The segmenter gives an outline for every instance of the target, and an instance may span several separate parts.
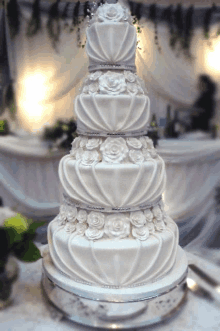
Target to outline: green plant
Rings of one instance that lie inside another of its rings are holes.
[[[28,24],[27,34],[26,32],[27,37],[31,37],[37,34],[41,29],[41,23],[40,6],[40,0],[35,0],[32,5],[32,16]]]
[[[45,128],[43,135],[43,139],[51,141],[52,145],[51,147],[69,149],[67,148],[71,148],[71,144],[73,140],[74,137],[77,136],[76,131],[76,124],[74,120],[70,118],[69,122],[68,120],[57,120],[56,124],[54,126]]]
[[[27,219],[23,216],[21,214],[17,213],[14,217],[8,218],[0,228],[0,274],[4,273],[5,271],[6,264],[10,255],[13,255],[17,258],[22,261],[28,262],[32,262],[36,261],[42,257],[39,250],[34,243],[33,240],[35,237],[37,228],[45,224],[47,222],[33,222]]]
[[[205,13],[203,25],[204,37],[207,39],[209,39],[210,35],[209,34],[210,26],[212,18],[213,13],[217,10],[217,8],[215,4],[213,3],[212,7],[207,9]]]
[[[7,120],[0,120],[0,136],[4,136],[9,134],[10,131],[9,126]]]

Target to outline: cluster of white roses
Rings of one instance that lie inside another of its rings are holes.
[[[108,163],[117,163],[129,161],[133,163],[140,164],[145,161],[153,158],[157,157],[157,153],[152,141],[149,137],[143,137],[137,138],[133,137],[129,138],[124,138],[108,137],[107,139],[99,138],[94,138],[78,137],[74,139],[70,153],[75,159],[79,161],[84,165],[91,165],[101,161]]]
[[[166,215],[163,204],[159,203],[158,205],[150,209],[147,209],[143,211],[138,211],[127,213],[123,213],[105,214],[101,212],[92,211],[89,213],[85,210],[63,205],[60,209],[59,219],[60,225],[64,225],[66,231],[71,233],[75,232],[76,235],[86,236],[90,240],[96,240],[101,239],[105,234],[105,237],[113,239],[122,239],[131,236],[142,241],[146,240],[150,235],[156,231],[162,232],[165,229]]]
[[[132,23],[131,18],[131,17],[127,8],[122,6],[118,4],[120,3],[112,4],[105,3],[105,7],[101,5],[97,10],[97,17],[96,15],[94,22],[97,18],[97,21],[102,22],[110,22],[108,21],[114,22],[118,22],[129,21],[129,23]]]
[[[145,89],[143,81],[135,74],[130,71],[126,71],[120,72],[115,72],[109,71],[105,73],[101,71],[97,71],[89,75],[85,81],[84,80],[84,85],[82,89],[82,93],[88,94],[92,94],[97,93],[104,94],[117,95],[121,94],[140,95],[144,94]]]
[[[79,235],[83,236],[88,226],[86,222],[87,220],[87,213],[86,211],[81,209],[79,210],[78,211],[76,207],[74,207],[67,205],[61,205],[60,210],[60,212],[58,216],[58,221],[61,226],[65,225],[65,230],[70,233],[75,232],[77,236],[78,235]]]

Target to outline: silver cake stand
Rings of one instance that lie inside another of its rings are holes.
[[[185,300],[187,289],[186,285],[187,265],[187,260],[184,252],[179,246],[175,264],[171,272],[166,276],[148,285],[125,288],[94,287],[74,281],[67,276],[58,271],[53,264],[49,254],[45,255],[43,261],[43,267],[42,284],[43,292],[48,302],[52,305],[68,319],[84,325],[96,328],[116,329],[135,328],[151,325],[163,321],[179,310]]]

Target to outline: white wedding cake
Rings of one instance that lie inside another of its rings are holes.
[[[129,11],[120,4],[106,4],[98,8],[87,29],[87,52],[89,59],[89,69],[90,73],[84,82],[80,93],[75,99],[75,111],[77,118],[78,137],[73,140],[71,152],[62,159],[58,170],[64,197],[59,214],[48,226],[48,241],[50,258],[57,271],[75,283],[98,288],[119,289],[137,288],[146,285],[160,282],[172,273],[174,280],[176,265],[182,256],[178,244],[179,235],[177,225],[165,212],[162,197],[166,181],[165,163],[154,148],[152,140],[146,137],[150,113],[150,101],[143,83],[135,73],[136,29],[133,25]]]

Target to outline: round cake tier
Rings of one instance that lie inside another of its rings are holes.
[[[77,96],[75,103],[75,111],[77,118],[77,132],[89,134],[96,132],[97,133],[128,133],[141,134],[147,131],[147,126],[150,114],[150,101],[148,97],[144,95],[139,96],[137,95],[109,95],[93,94],[91,95],[81,94]]]
[[[127,163],[111,163],[101,162],[90,165],[83,165],[80,160],[75,160],[71,155],[67,155],[60,160],[59,171],[59,177],[65,193],[77,204],[81,203],[85,205],[91,205],[95,207],[113,208],[120,208],[139,207],[153,203],[159,199],[165,188],[166,177],[165,170],[165,165],[163,160],[159,156],[155,159],[152,158],[139,164]],[[110,138],[113,139],[122,139],[120,138]]]
[[[132,238],[115,240],[109,239],[103,239],[95,241],[89,240],[86,237],[78,236],[74,233],[69,233],[65,231],[64,226],[60,226],[59,222],[56,219],[49,224],[48,231],[48,239],[50,254],[54,264],[59,270],[75,281],[87,283],[88,285],[120,287],[125,287],[140,286],[150,282],[154,282],[168,273],[174,265],[175,261],[178,244],[178,229],[176,224],[170,219],[165,228],[162,232],[155,231],[148,239],[144,241],[136,240]]]
[[[92,24],[87,30],[87,39],[86,48],[87,54],[89,58],[89,70],[97,70],[102,68],[104,69],[103,65],[109,68],[114,65],[120,69],[135,70],[135,58],[137,38],[136,35],[136,28],[132,25],[127,22],[117,22],[108,21],[100,23],[98,22]]]

